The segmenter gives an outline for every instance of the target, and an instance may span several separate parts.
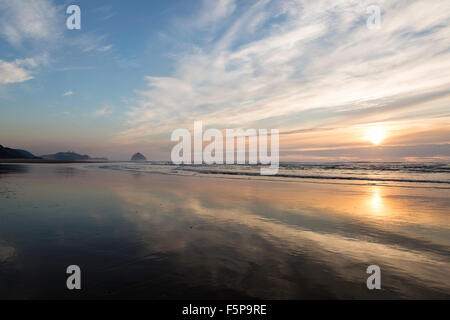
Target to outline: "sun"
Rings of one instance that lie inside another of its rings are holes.
[[[381,126],[374,126],[369,129],[368,134],[366,138],[367,140],[371,141],[374,145],[378,145],[384,140],[385,136],[385,129]]]

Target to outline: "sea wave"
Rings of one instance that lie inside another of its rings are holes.
[[[273,176],[264,176],[265,179],[303,179],[342,182],[378,183],[387,183],[395,185],[400,183],[417,184],[450,185],[450,164],[446,163],[367,163],[281,163],[278,174]],[[176,165],[165,162],[156,162],[134,163],[126,162],[124,163],[114,163],[90,166],[105,169],[124,171],[141,172],[177,175],[209,175],[253,178],[260,177],[260,165]]]

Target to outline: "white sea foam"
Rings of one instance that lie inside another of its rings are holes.
[[[357,163],[281,163],[278,174],[270,178],[264,176],[264,180],[297,179],[305,179],[313,181],[324,181],[340,183],[387,184],[391,185],[424,186],[450,188],[450,163],[399,163],[363,162]],[[131,163],[126,162],[114,162],[116,163],[103,164],[95,167],[104,169],[177,175],[213,175],[237,178],[258,179],[260,174],[260,166],[256,165],[174,165],[170,163],[162,162]]]

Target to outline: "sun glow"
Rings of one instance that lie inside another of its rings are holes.
[[[383,127],[379,126],[375,126],[375,127],[370,128],[366,137],[366,139],[372,142],[373,144],[378,145],[384,140],[385,136],[385,130]]]

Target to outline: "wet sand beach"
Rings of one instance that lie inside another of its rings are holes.
[[[450,299],[450,189],[443,187],[400,187],[371,184],[364,185],[250,179],[246,177],[232,179],[216,176],[184,176],[97,169],[84,164],[18,164],[0,164],[0,299],[88,298],[203,299],[243,299],[250,298],[273,299],[389,299],[408,298],[417,299]],[[66,268],[70,265],[80,265],[82,272],[82,291],[69,291],[66,287]],[[366,285],[368,265],[380,265],[382,290],[368,290]]]

